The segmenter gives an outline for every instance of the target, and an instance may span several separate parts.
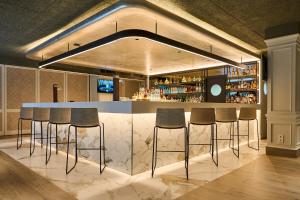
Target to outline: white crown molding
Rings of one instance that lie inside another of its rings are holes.
[[[296,43],[300,44],[300,34],[298,33],[296,34],[288,35],[265,40],[266,45],[267,43],[268,48],[275,46],[277,46],[289,44],[296,44]]]

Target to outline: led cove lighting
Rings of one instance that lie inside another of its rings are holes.
[[[158,35],[148,31],[135,29],[131,29],[127,30],[124,30],[105,37],[101,39],[97,40],[64,53],[40,62],[39,65],[39,69],[52,64],[75,56],[92,50],[100,47],[105,46],[117,41],[128,38],[137,37],[142,37],[147,40],[151,41],[167,46],[178,49],[178,50],[187,52],[197,56],[203,57],[208,59],[220,62],[239,68],[245,69],[246,65],[242,64],[209,52],[199,49],[177,41],[170,39],[160,35]]]

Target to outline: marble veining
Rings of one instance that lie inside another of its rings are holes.
[[[155,122],[155,113],[148,113],[146,114],[133,114],[133,174],[137,174],[151,169],[152,153],[153,129]],[[159,129],[158,136],[158,150],[184,150],[184,129],[171,130],[163,129]],[[190,143],[199,144],[199,143],[206,144],[210,143],[211,130],[211,126],[199,126],[191,125],[190,130]],[[158,153],[158,157],[157,166],[159,167],[184,160],[184,153]],[[209,152],[209,146],[198,146],[190,146],[190,157],[202,155]],[[218,138],[229,138],[229,133],[230,123],[218,123]],[[240,135],[247,135],[247,126],[246,122],[242,121],[240,123]],[[219,150],[229,148],[229,141],[220,141],[218,143]],[[251,139],[254,139],[253,132],[254,121],[249,123]],[[190,112],[185,112],[186,124],[187,124],[190,117]],[[240,143],[244,143],[247,141],[247,137],[240,137]],[[237,132],[237,128],[235,124],[235,135]]]
[[[131,152],[132,122],[132,118],[131,114],[111,113],[99,113],[99,118],[105,125],[105,146],[106,162],[109,167],[124,173],[131,174]],[[82,147],[82,148],[86,147],[89,148],[93,147],[98,148],[100,143],[99,136],[99,128],[78,128],[78,148]],[[100,157],[99,151],[79,150],[79,156],[92,161],[99,163]],[[59,143],[63,142],[66,143],[67,141],[68,125],[58,125],[58,135],[57,133]],[[75,133],[75,128],[71,127],[70,141],[74,143]],[[65,144],[58,145],[58,149],[65,152],[67,151],[67,145]],[[43,135],[46,139],[46,131],[47,123],[43,123]],[[40,123],[36,123],[36,133],[40,135]],[[74,151],[75,147],[74,144],[70,144],[70,153],[74,155]],[[52,137],[56,136],[55,135],[55,125],[52,125]],[[52,148],[55,149],[55,144],[52,144]],[[55,138],[52,138],[52,142],[55,142]]]
[[[92,200],[96,199],[109,200],[116,200],[120,199],[124,200],[169,199],[174,199],[196,188],[214,180],[238,168],[247,164],[263,155],[265,151],[265,142],[262,142],[262,147],[260,151],[251,150],[245,145],[241,147],[241,154],[239,160],[234,156],[230,150],[223,150],[220,154],[220,164],[218,168],[213,164],[208,154],[204,154],[190,158],[190,180],[185,180],[184,165],[182,161],[157,168],[154,178],[151,178],[151,172],[147,171],[134,176],[130,176],[110,168],[107,168],[101,176],[99,173],[99,167],[97,163],[84,159],[80,159],[75,169],[68,175],[65,174],[65,170],[66,154],[61,151],[56,156],[54,151],[49,163],[45,166],[45,146],[42,150],[38,144],[32,157],[29,156],[29,140],[27,137],[21,149],[16,150],[16,139],[6,139],[0,141],[0,150],[4,152],[13,158],[49,180],[62,189],[72,194],[79,199],[85,199]]]
[[[99,118],[105,125],[105,149],[107,165],[111,168],[130,175],[135,175],[147,171],[151,169],[152,153],[153,131],[156,113],[138,113],[134,114],[128,113],[99,113]],[[163,150],[184,150],[184,130],[175,130],[159,129],[158,136],[158,149]],[[78,128],[78,147],[99,147],[99,128],[88,128],[90,129]],[[210,143],[211,126],[197,126],[191,125],[190,138],[190,143]],[[184,153],[158,153],[158,158],[157,167],[163,166],[184,160]],[[99,163],[100,158],[99,151],[91,151],[83,150],[79,152],[79,156],[88,160]],[[210,150],[208,146],[198,146],[190,146],[190,158],[205,154]],[[229,123],[218,123],[218,138],[229,138]],[[58,142],[66,142],[68,127],[67,125],[58,125]],[[256,139],[256,126],[255,121],[250,121],[250,140]],[[240,121],[240,135],[247,135],[247,121]],[[229,148],[229,141],[219,141],[219,150]],[[70,140],[74,142],[74,128],[71,128]],[[66,145],[58,145],[59,150],[66,152]],[[187,124],[190,117],[190,112],[185,112],[186,122]],[[70,153],[74,155],[74,144],[70,144]],[[247,142],[247,137],[241,137],[240,143]],[[36,123],[36,127],[37,133],[40,129],[40,123]],[[52,137],[55,133],[55,126],[52,126]],[[46,134],[46,123],[43,124],[44,132]],[[235,125],[235,133],[238,131]],[[56,146],[52,145],[53,149]],[[46,137],[44,133],[44,138]]]

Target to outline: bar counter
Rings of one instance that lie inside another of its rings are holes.
[[[62,107],[85,108],[97,108],[99,113],[99,118],[105,125],[105,141],[106,159],[108,167],[128,174],[133,175],[147,171],[151,169],[152,145],[153,128],[155,124],[156,112],[156,108],[184,108],[187,123],[189,121],[191,108],[197,107],[200,108],[215,108],[236,107],[238,113],[240,107],[255,107],[257,110],[257,117],[260,125],[260,105],[256,104],[241,104],[219,103],[191,103],[169,102],[124,101],[109,101],[105,102],[78,102],[56,103],[24,103],[23,107]],[[180,150],[184,149],[183,143],[184,139],[183,129],[173,130],[160,129],[158,135],[158,147],[160,150],[175,149]],[[84,147],[88,145],[90,147],[94,145],[95,147],[99,145],[99,135],[97,127],[89,129],[79,129],[78,136],[78,146]],[[211,126],[191,126],[190,143],[208,143],[210,136]],[[184,153],[158,153],[158,167],[180,161],[184,159]],[[99,153],[95,151],[79,151],[80,156],[92,161],[99,162]],[[190,157],[208,153],[210,147],[196,146],[190,147]],[[229,124],[218,124],[218,138],[229,138]],[[67,142],[67,126],[59,126],[58,133],[58,142]],[[247,122],[240,121],[240,134],[247,134]],[[254,138],[256,126],[253,120],[250,124],[250,139]],[[228,147],[228,141],[219,141],[219,151]],[[66,151],[66,145],[59,145],[59,150]],[[241,144],[246,143],[247,137],[241,139]],[[72,130],[71,139],[74,135],[74,130]],[[39,123],[36,123],[38,131]],[[220,163],[223,159],[220,155]]]

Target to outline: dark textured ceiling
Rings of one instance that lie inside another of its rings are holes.
[[[6,63],[15,63],[24,62],[24,52],[17,50],[22,46],[28,44],[48,35],[62,27],[101,1],[97,0],[22,0],[1,0],[0,3],[0,64],[2,60]],[[31,62],[26,61],[26,64]]]
[[[266,29],[271,27],[293,22],[300,22],[300,0],[171,0],[175,3],[182,9],[196,17],[244,41],[260,49],[264,49],[266,47],[264,42],[265,32]]]
[[[24,52],[19,50],[20,47],[46,36],[58,30],[92,7],[104,1],[96,0],[0,0],[0,63],[31,65],[34,63],[25,58]],[[264,39],[264,33],[266,28],[290,22],[300,21],[300,0],[169,0],[185,11],[198,18],[260,49],[265,48]]]

